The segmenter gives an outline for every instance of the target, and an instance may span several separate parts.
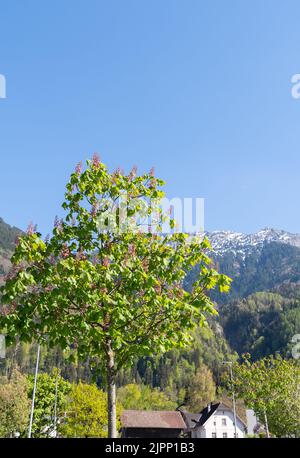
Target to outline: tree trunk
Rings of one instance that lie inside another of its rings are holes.
[[[264,416],[265,422],[266,434],[267,438],[270,438],[269,429],[267,415],[266,410],[264,410]]]
[[[108,408],[108,438],[117,438],[116,413],[116,391],[115,376],[114,355],[109,341],[107,348],[107,386]]]

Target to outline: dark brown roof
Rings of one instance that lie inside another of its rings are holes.
[[[157,428],[180,429],[185,429],[186,426],[180,412],[176,411],[154,411],[132,410],[124,410],[121,416],[122,427],[127,428]]]

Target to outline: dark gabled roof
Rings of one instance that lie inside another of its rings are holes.
[[[202,412],[196,413],[190,413],[186,411],[181,411],[183,417],[185,421],[186,425],[188,429],[193,429],[196,427],[202,426],[214,413],[217,409],[219,405],[219,403],[215,404],[210,404],[201,411]]]
[[[222,403],[214,403],[216,404],[211,403],[207,406],[199,413],[190,413],[185,411],[181,411],[182,414],[187,426],[187,428],[192,429],[203,426],[214,413],[218,410],[231,411],[232,413],[232,408],[225,404],[221,402]],[[246,427],[246,423],[237,415],[237,419]]]
[[[124,410],[121,416],[121,423],[123,428],[156,428],[179,429],[186,429],[186,425],[184,421],[180,412],[176,411],[154,411],[132,410]]]
[[[214,404],[210,403],[200,412],[201,416],[199,421],[197,424],[197,426],[201,426],[205,424],[208,419],[214,414],[219,407],[220,405],[220,403],[218,403]]]

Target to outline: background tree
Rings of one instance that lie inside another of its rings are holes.
[[[216,386],[213,377],[212,373],[207,366],[203,364],[197,370],[191,381],[191,382],[187,389],[185,402],[187,410],[195,412],[199,412],[210,402],[215,401],[216,391]]]
[[[177,403],[171,400],[167,394],[157,388],[151,389],[151,387],[145,385],[129,384],[125,386],[118,389],[118,400],[124,409],[151,410],[173,410],[177,407]]]
[[[4,376],[0,377],[0,437],[13,437],[16,435],[24,435],[28,428],[29,416],[29,410],[30,402],[27,394],[28,388],[28,383],[26,377],[21,374],[16,370],[14,370],[10,379]]]
[[[222,387],[218,386],[217,389],[217,399],[221,402],[223,403],[230,408],[233,409],[233,404],[232,395],[231,397],[229,393]],[[236,399],[235,400],[236,408],[236,412],[238,416],[239,417],[243,420],[246,425],[247,423],[246,407],[243,399],[239,398],[238,398]]]
[[[54,416],[57,415],[57,425],[62,419],[64,415],[66,407],[66,397],[70,390],[70,384],[59,375],[58,369],[53,369],[51,374],[41,373],[38,375],[35,402],[34,415],[32,429],[32,437],[50,437],[55,432],[56,425],[54,425]],[[28,396],[31,400],[32,398],[34,375],[28,376],[29,386]],[[55,403],[56,405],[56,413],[55,410]]]
[[[85,438],[92,437],[107,437],[108,433],[107,414],[107,398],[105,393],[97,388],[96,385],[88,385],[80,382],[78,385],[73,384],[69,397],[65,421],[61,424],[60,429],[61,434],[65,437],[81,437]],[[119,428],[120,424],[117,416],[117,427]],[[120,409],[118,409],[118,414],[120,413]]]
[[[238,397],[244,399],[246,405],[254,410],[260,421],[265,424],[267,418],[269,431],[277,437],[299,437],[300,431],[300,366],[298,361],[294,360],[285,360],[278,356],[275,359],[273,356],[251,363],[249,355],[245,355],[242,365],[237,363],[234,366],[234,389]],[[227,382],[230,390],[230,380],[228,377]]]
[[[12,260],[12,269],[2,289],[2,315],[0,327],[5,329],[9,340],[13,340],[18,336],[22,342],[36,339],[49,345],[64,348],[75,347],[80,358],[84,359],[88,355],[105,361],[107,377],[109,437],[116,437],[116,374],[125,365],[131,364],[136,357],[148,354],[162,353],[176,346],[183,346],[190,341],[192,329],[197,325],[206,323],[206,315],[217,314],[214,305],[207,295],[207,291],[216,287],[223,291],[229,290],[229,278],[209,267],[210,261],[205,252],[210,248],[208,241],[190,237],[182,233],[161,234],[167,223],[172,230],[175,222],[164,215],[158,204],[163,195],[161,188],[163,181],[155,177],[152,172],[137,177],[135,168],[127,175],[118,170],[111,174],[95,155],[92,161],[88,161],[85,172],[79,164],[68,182],[63,207],[66,213],[64,220],[56,219],[52,237],[44,241],[33,225],[29,227],[26,235],[19,238]],[[182,286],[187,272],[197,264],[201,264],[201,268],[189,293]]]

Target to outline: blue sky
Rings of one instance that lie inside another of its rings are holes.
[[[165,179],[168,197],[205,197],[205,226],[207,230],[224,229],[252,232],[268,225],[300,233],[299,193],[300,189],[300,101],[291,97],[291,75],[300,72],[300,1],[263,0],[162,0],[80,0],[22,1],[0,0],[0,73],[6,76],[8,98],[0,100],[0,215],[9,223],[25,229],[31,219],[44,233],[49,231],[55,215],[59,214],[66,181],[77,162],[98,152],[111,169],[119,165],[129,170],[134,163],[142,171],[155,167],[157,175]]]

